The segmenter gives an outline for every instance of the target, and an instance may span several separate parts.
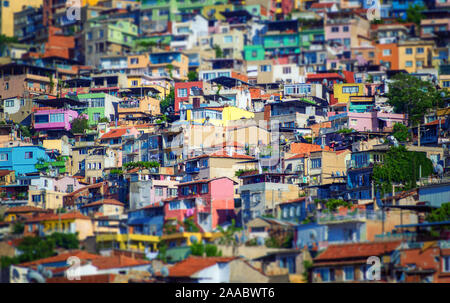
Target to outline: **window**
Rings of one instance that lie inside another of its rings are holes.
[[[177,210],[181,208],[180,202],[178,201],[174,202],[170,202],[169,205],[169,210]]]
[[[131,64],[138,64],[139,62],[139,58],[131,58],[130,61]]]
[[[252,55],[251,55],[253,58],[257,57],[257,51],[252,51]]]
[[[7,0],[3,1],[3,7],[9,7],[9,1],[5,1]]]
[[[411,55],[409,54],[413,54],[413,52],[412,48],[406,48],[405,52],[407,53],[405,54]]]
[[[72,184],[68,184],[67,186],[67,190],[65,190],[69,193],[72,193],[74,190],[74,185]]]
[[[155,195],[160,197],[163,196],[163,187],[155,187]]]
[[[422,67],[424,62],[422,61],[417,61],[416,64],[417,67]]]
[[[138,86],[138,80],[132,80],[132,81],[131,85],[134,86]]]
[[[103,30],[99,30],[98,34],[99,38],[103,38],[104,36],[104,31]]]
[[[102,165],[100,161],[98,164],[98,169],[101,169],[102,167]]]
[[[100,119],[100,113],[93,113],[93,121],[98,122]]]
[[[446,81],[443,81],[443,87],[450,87],[450,80]]]
[[[14,100],[6,100],[5,103],[5,107],[14,107]]]
[[[32,159],[33,157],[33,152],[25,152],[25,159]]]
[[[348,32],[349,31],[349,27],[347,26],[343,26],[343,30],[344,32]]]
[[[375,56],[374,52],[369,52],[369,57],[372,58]]]
[[[450,256],[443,256],[443,265],[442,269],[443,267],[443,272],[450,272]]]
[[[0,156],[0,161],[8,161],[8,154],[6,153],[1,153]]]
[[[334,32],[339,32],[339,27],[332,27],[331,31]]]
[[[41,195],[32,195],[32,201],[36,203],[39,202],[41,202]]]
[[[50,121],[51,123],[56,122],[64,122],[64,115],[63,113],[60,113],[56,114],[50,114]]]
[[[228,36],[224,36],[224,43],[233,43],[233,37],[230,35],[226,35]]]
[[[218,72],[218,77],[230,77],[230,72]]]
[[[321,158],[317,158],[319,159],[312,159],[311,162],[311,166],[313,169],[316,168],[321,168]]]
[[[260,71],[263,72],[270,72],[271,70],[271,65],[261,65],[260,67]]]
[[[188,96],[188,92],[187,88],[180,88],[182,89],[178,89],[178,97],[186,97]]]
[[[359,87],[357,86],[346,86],[342,87],[342,93],[349,94],[358,93],[359,91]]]
[[[390,56],[391,54],[391,50],[389,49],[384,49],[383,52],[383,56]]]
[[[411,61],[406,61],[405,65],[407,66],[405,67],[412,67],[413,66],[413,62]]]
[[[87,38],[88,42],[90,40],[92,40],[92,32],[88,32],[87,34]]]
[[[344,38],[344,40],[343,41],[345,46],[350,46],[351,44],[351,39],[349,38]]]
[[[182,188],[182,195],[189,195],[189,188],[190,187],[186,186]]]
[[[8,90],[9,88],[9,84],[7,81],[5,84],[5,90]]]
[[[204,184],[202,184],[201,188],[201,192],[202,194],[207,193],[208,193],[208,184],[206,183]]]
[[[344,267],[344,281],[353,281],[354,279],[354,267],[348,266],[349,267]]]
[[[290,74],[291,72],[291,67],[283,67],[283,74]]]
[[[424,52],[424,48],[420,47],[418,48],[417,49],[417,53],[419,54],[423,54]]]

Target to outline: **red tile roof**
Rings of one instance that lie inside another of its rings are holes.
[[[319,256],[314,259],[314,262],[327,261],[332,261],[330,260],[338,261],[346,259],[358,258],[362,258],[372,256],[379,256],[384,254],[390,252],[394,251],[401,243],[401,241],[395,241],[393,242],[379,242],[361,243],[341,244],[331,245],[323,252]]]
[[[102,200],[96,201],[82,206],[82,208],[86,207],[90,207],[100,205],[104,205],[104,204],[120,206],[124,207],[125,205],[121,202],[117,200],[113,199],[104,199]]]
[[[114,274],[101,274],[97,275],[82,276],[81,275],[80,280],[73,279],[75,280],[70,280],[66,277],[53,277],[46,280],[46,283],[113,283],[115,279],[118,275]]]
[[[310,8],[327,8],[325,7],[329,8],[333,6],[333,4],[336,4],[334,3],[313,3]]]
[[[119,256],[103,257],[97,258],[93,260],[92,261],[92,265],[96,267],[100,270],[102,270],[116,268],[130,267],[141,266],[149,264],[151,264],[151,261],[147,261],[145,260],[132,258],[122,255],[117,255]]]
[[[291,146],[290,151],[291,153],[302,154],[308,154],[312,152],[319,151],[323,150],[322,149],[320,145],[305,143],[292,143]],[[327,146],[326,145],[324,150],[330,151],[331,149]]]
[[[306,197],[302,197],[292,200],[284,202],[279,203],[281,204],[287,204],[301,202],[306,200],[308,198]]]
[[[298,159],[303,158],[308,156],[304,153],[299,153],[301,154],[297,154],[286,159],[289,160]]]
[[[228,179],[232,181],[233,183],[237,184],[237,182],[232,179],[228,177],[218,177],[214,178],[208,179],[203,179],[192,181],[180,183],[175,185],[180,187],[188,185],[203,183],[207,183],[211,182],[215,180],[224,179]],[[168,198],[163,201],[167,201],[171,199],[172,198]]]
[[[33,217],[25,221],[28,222],[38,222],[42,221],[59,220],[59,219],[64,220],[71,220],[78,219],[91,220],[90,218],[84,215],[77,211],[73,212],[72,212],[60,214],[45,214]]]
[[[11,172],[15,172],[14,171],[8,170],[0,170],[0,177],[3,177],[11,173]]]
[[[227,263],[235,259],[235,257],[208,257],[204,258],[191,256],[186,259],[180,262],[169,268],[169,277],[189,277],[202,270],[212,266],[218,263]]]
[[[424,124],[424,126],[428,126],[437,125],[439,124],[439,119],[434,121],[433,121],[426,124]],[[442,119],[441,121],[441,125],[443,125],[445,123],[445,119]]]
[[[56,256],[41,259],[29,262],[22,263],[17,266],[26,267],[33,267],[42,264],[54,263],[67,261],[68,258],[72,256],[78,257],[80,260],[84,261],[89,260],[93,260],[98,258],[102,258],[102,256],[100,255],[88,253],[88,252],[80,250],[76,250],[61,254],[60,254]]]
[[[49,211],[41,208],[30,206],[18,206],[16,207],[12,207],[6,210],[5,213],[5,214],[14,213],[20,213],[37,212],[47,212]]]
[[[126,133],[127,135],[127,130],[129,130],[129,128],[121,128],[119,129],[114,129],[105,134],[101,137],[102,141],[104,139],[118,138],[124,136]]]

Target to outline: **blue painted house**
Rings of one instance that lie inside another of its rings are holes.
[[[14,147],[10,147],[0,148],[0,170],[14,170],[16,175],[16,176],[34,172],[37,172],[36,165],[41,159],[46,162],[50,160],[48,155],[43,147],[39,146],[18,146]]]
[[[294,200],[278,204],[279,210],[278,214],[280,215],[278,219],[286,221],[291,222],[299,223],[306,219],[309,214],[313,212],[315,207],[314,203],[307,203],[307,197],[301,197],[301,198]]]
[[[407,15],[406,16],[406,12],[409,6],[414,6],[416,5],[421,6],[425,6],[425,5],[424,1],[420,0],[393,0],[392,3],[391,13],[391,17],[399,17],[403,19],[406,19]]]
[[[127,224],[130,230],[130,233],[135,234],[151,235],[162,236],[164,220],[164,204],[161,202],[159,202],[140,209],[135,210],[128,213],[128,219]]]

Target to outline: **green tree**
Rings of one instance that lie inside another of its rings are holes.
[[[219,45],[215,44],[217,45],[214,45],[215,54],[216,58],[223,58],[223,52]]]
[[[407,141],[410,137],[410,135],[407,127],[401,123],[395,123],[393,129],[393,134],[392,134],[399,142],[403,142]]]
[[[172,107],[173,109],[174,105],[175,93],[174,88],[171,88],[169,93],[160,103],[160,107],[161,113],[165,113],[169,107]]]
[[[23,234],[24,230],[24,223],[19,221],[17,222],[13,225],[13,229],[12,233],[15,234]]]
[[[406,16],[407,14],[406,21],[407,22],[411,22],[415,24],[419,27],[422,19],[425,17],[422,13],[427,8],[421,5],[409,5],[409,6],[406,11]]]
[[[199,232],[199,229],[195,224],[192,218],[186,218],[184,222],[184,227],[186,232]]]
[[[75,119],[74,119],[71,124],[71,132],[74,134],[83,134],[86,129],[89,129],[89,124],[88,119],[87,119],[84,117],[79,117]]]
[[[421,121],[428,109],[443,105],[443,97],[441,94],[431,82],[422,80],[408,74],[399,73],[394,77],[392,82],[389,85],[389,91],[386,95],[388,99],[388,104],[394,107],[394,111],[397,113],[407,113],[410,122],[414,125]]]
[[[202,257],[204,255],[205,251],[205,246],[201,243],[194,243],[190,246],[191,250],[191,254],[194,256],[198,256]]]
[[[420,177],[425,177],[431,175],[433,172],[433,165],[431,160],[427,158],[425,153],[419,152],[408,152],[404,146],[401,145],[397,147],[393,146],[386,153],[383,164],[377,164],[373,169],[373,177],[375,188],[383,195],[392,191],[392,184],[401,184],[404,186],[400,189],[408,190],[416,187],[416,180]]]
[[[311,280],[311,271],[313,264],[313,262],[308,260],[304,260],[303,262],[304,272],[302,274],[304,282],[310,282]]]
[[[448,202],[443,204],[438,208],[434,210],[429,214],[427,215],[426,220],[429,222],[439,222],[446,221],[450,220],[450,202]]]
[[[220,251],[216,245],[212,244],[206,244],[205,247],[205,252],[207,257],[218,257],[222,256],[222,252]]]
[[[236,223],[234,219],[232,219],[232,224],[225,230],[222,226],[218,226],[218,229],[221,234],[221,236],[219,239],[219,244],[225,245],[228,246],[232,245],[233,247],[233,255],[235,255],[237,251],[237,241],[235,235],[237,233],[242,229],[237,227],[236,228]]]
[[[190,71],[187,76],[188,76],[188,81],[198,81],[198,73],[194,71]]]
[[[53,241],[53,242],[56,248],[57,247],[67,249],[78,249],[79,247],[79,242],[78,238],[76,234],[68,233],[70,234],[60,233],[54,233],[48,237],[47,238],[48,241]]]

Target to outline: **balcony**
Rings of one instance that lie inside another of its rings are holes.
[[[185,173],[197,173],[201,170],[200,169],[199,167],[186,167],[185,171],[187,172]]]
[[[379,211],[353,210],[355,211],[349,211],[345,214],[337,213],[318,213],[316,216],[317,222],[320,224],[336,224],[341,223],[358,221],[362,222],[368,220],[366,219],[373,220],[382,220],[382,213]]]

